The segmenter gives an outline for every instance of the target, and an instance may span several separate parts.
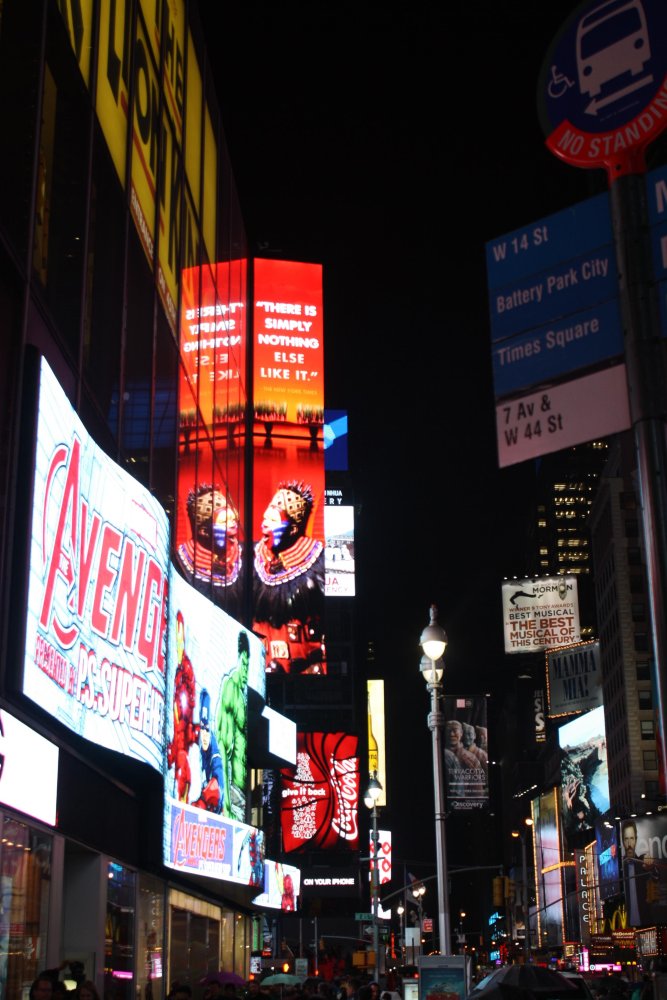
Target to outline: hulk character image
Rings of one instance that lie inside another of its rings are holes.
[[[216,735],[224,770],[224,787],[223,814],[229,817],[244,820],[244,801],[247,771],[247,688],[250,654],[248,635],[245,631],[240,631],[238,638],[238,658],[236,666],[222,680],[216,717]]]

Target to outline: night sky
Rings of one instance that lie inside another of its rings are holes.
[[[385,822],[393,827],[395,858],[433,858],[432,766],[426,689],[418,673],[420,635],[433,602],[449,637],[445,679],[447,694],[497,694],[519,671],[519,663],[503,655],[499,590],[503,576],[528,573],[524,547],[534,474],[532,463],[497,470],[484,243],[605,189],[605,177],[560,163],[545,147],[537,112],[537,81],[549,44],[576,5],[559,0],[545,5],[529,0],[453,4],[415,0],[405,5],[329,2],[269,4],[251,0],[202,0],[201,8],[218,81],[218,95],[243,212],[254,254],[323,263],[324,281],[327,405],[350,411],[350,463],[357,506],[358,626],[376,646],[375,675],[386,678],[390,777]],[[452,834],[448,846],[450,865],[471,863],[464,839]],[[486,845],[484,856],[483,864],[496,849]]]

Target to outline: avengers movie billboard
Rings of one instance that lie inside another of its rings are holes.
[[[101,746],[143,761],[161,771],[164,743],[165,655],[169,526],[167,516],[150,492],[111,460],[91,439],[45,360],[40,361],[23,685],[23,693],[72,732]]]
[[[348,733],[297,733],[297,765],[295,771],[281,770],[281,823],[284,851],[289,852],[318,849],[357,850],[359,840],[358,816],[359,796],[359,762],[357,737]]]
[[[170,578],[169,627],[169,652],[166,681],[167,713],[164,765],[164,863],[171,868],[262,887],[264,879],[264,834],[243,822],[246,812],[248,701],[248,686],[263,694],[265,685],[264,652],[261,642],[222,610],[203,597],[173,569]]]
[[[505,653],[528,653],[571,645],[580,641],[580,632],[577,578],[573,574],[542,578],[504,581],[502,585],[502,599],[505,647]]]
[[[325,548],[324,499],[325,474],[324,447],[324,403],[322,279],[322,265],[275,260],[254,260],[253,351],[253,523],[254,551],[253,582],[254,630],[264,639],[268,672],[322,674],[327,671],[324,640]]]
[[[488,803],[489,792],[488,777],[488,736],[486,702],[486,697],[468,698],[444,697],[442,701],[445,720],[445,772],[448,807],[456,811],[466,811],[484,808]]]

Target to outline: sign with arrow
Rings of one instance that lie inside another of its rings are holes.
[[[667,46],[663,43],[667,33],[667,5],[661,0],[589,0],[577,9],[564,25],[551,46],[543,63],[538,89],[539,113],[548,146],[553,153],[573,165],[586,168],[605,167],[610,180],[625,174],[645,172],[644,150],[667,126]]]

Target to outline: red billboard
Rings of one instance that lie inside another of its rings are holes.
[[[191,583],[237,618],[240,614],[243,570],[244,508],[244,439],[247,389],[245,381],[246,349],[246,296],[247,262],[242,260],[186,269],[182,274],[182,301],[180,339],[178,482],[175,527],[176,554],[180,568]]]
[[[299,733],[297,739],[297,770],[281,770],[281,821],[284,851],[288,852],[318,849],[357,849],[359,840],[358,821],[359,789],[360,780],[359,773],[358,740],[356,736],[342,733]]]
[[[324,411],[322,265],[270,260],[254,261],[253,352],[254,443],[253,502],[254,561],[253,578],[254,618],[253,629],[263,638],[267,654],[267,672],[326,674],[324,635]]]

